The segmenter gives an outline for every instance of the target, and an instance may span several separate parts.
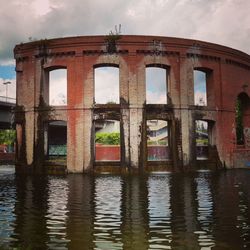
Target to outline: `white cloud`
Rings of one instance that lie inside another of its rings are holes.
[[[147,103],[150,104],[165,104],[167,103],[166,98],[166,97],[165,93],[153,92],[148,91],[147,94]]]
[[[50,5],[50,1],[48,0],[34,0],[32,3],[32,5],[36,13],[36,15],[41,16],[47,14],[51,9]]]
[[[110,67],[106,67],[102,68],[97,68],[95,71],[95,102],[100,104],[104,104],[108,102],[112,102],[119,103],[119,70],[118,68]]]
[[[0,0],[1,4],[0,15],[1,19],[0,26],[0,63],[14,57],[12,51],[15,44],[28,41],[29,36],[37,39],[75,35],[107,34],[117,24],[122,23],[122,34],[138,34],[170,36],[191,38],[209,41],[230,46],[244,51],[250,54],[250,48],[248,42],[250,39],[250,17],[249,13],[250,5],[250,1],[242,0],[167,0],[129,0],[125,1],[121,0],[111,0],[107,1],[93,0],[59,0],[14,0],[8,1]]]
[[[65,69],[58,69],[60,70],[55,70],[50,72],[49,87],[49,101],[50,105],[66,105],[67,103],[67,70]]]
[[[140,0],[110,0],[106,1],[96,0],[21,0],[14,0],[8,1],[0,0],[1,5],[0,12],[0,66],[5,65],[14,64],[13,55],[13,49],[15,45],[24,42],[28,42],[29,37],[39,39],[65,36],[107,34],[118,24],[122,24],[122,34],[137,34],[171,36],[188,38],[207,41],[229,46],[250,53],[250,48],[249,44],[250,36],[250,17],[249,13],[250,5],[250,1],[242,0]],[[10,80],[14,82],[9,87],[9,96],[15,96],[15,80]],[[103,76],[103,82],[108,85],[112,77],[113,76]],[[0,81],[0,95],[5,95],[5,87],[1,85],[2,78]],[[103,96],[110,96],[109,88],[103,89]],[[159,95],[152,93],[152,98],[159,100]]]
[[[202,92],[199,91],[195,92],[194,99],[195,99],[194,101],[195,105],[197,105],[202,106],[207,105],[207,99],[206,92]]]

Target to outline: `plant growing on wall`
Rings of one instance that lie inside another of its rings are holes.
[[[105,39],[106,43],[106,48],[108,53],[115,53],[117,52],[117,48],[116,43],[121,37],[121,25],[119,25],[119,31],[117,30],[117,26],[115,26],[115,32],[111,31],[109,33],[106,37]]]

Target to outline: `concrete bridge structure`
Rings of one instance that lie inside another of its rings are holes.
[[[148,36],[111,35],[109,36],[85,36],[43,40],[17,45],[14,50],[16,62],[17,84],[17,103],[15,120],[17,133],[17,171],[36,172],[52,171],[55,169],[73,173],[106,170],[130,171],[149,170],[188,170],[192,168],[204,166],[217,168],[223,166],[228,168],[239,167],[248,167],[250,163],[250,147],[249,143],[250,125],[250,55],[228,47],[201,41],[176,38]],[[95,161],[95,125],[101,120],[115,120],[120,122],[120,161]],[[108,66],[119,68],[119,103],[99,104],[95,102],[95,69]],[[147,120],[157,120],[166,121],[168,125],[168,147],[169,155],[168,159],[152,161],[148,159],[147,142]],[[146,98],[146,70],[149,66],[164,69],[167,75],[166,102],[161,104],[153,103],[148,104]],[[67,69],[67,103],[60,106],[50,105],[49,99],[50,73],[58,69]],[[207,125],[208,140],[207,155],[206,159],[198,159],[196,147],[196,121],[204,121]],[[66,146],[67,156],[61,159],[48,159],[48,142],[51,134],[62,133],[58,136]],[[205,73],[206,85],[206,100],[204,105],[195,104],[194,70]],[[240,101],[241,105],[240,117],[241,125],[237,124],[236,104]],[[237,132],[241,126],[241,138],[237,138]]]
[[[7,129],[14,128],[11,126],[14,126],[14,108],[16,104],[15,103],[16,100],[12,98],[8,98],[0,96],[0,129]]]

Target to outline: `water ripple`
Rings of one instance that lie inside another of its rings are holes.
[[[95,184],[95,207],[94,230],[94,241],[95,245],[94,249],[98,250],[99,249],[109,249],[123,249],[122,245],[123,246],[121,238],[121,230],[120,228],[122,223],[121,212],[121,188],[122,186],[120,177],[104,176],[106,177],[97,177]]]
[[[47,242],[47,247],[50,249],[67,249],[67,243],[70,241],[66,239],[67,234],[66,233],[66,222],[68,217],[67,213],[68,213],[67,207],[68,197],[68,191],[69,193],[67,181],[65,179],[55,178],[51,178],[48,183],[48,191],[49,189],[48,198],[48,212],[46,216],[46,221],[48,233],[49,238]]]
[[[170,198],[169,175],[163,175],[159,176],[150,176],[148,180],[148,198],[149,204],[148,208],[149,218],[149,249],[171,249],[171,246],[170,246],[172,238],[171,223],[171,217]]]
[[[248,249],[250,245],[250,218],[249,214],[250,198],[250,171],[225,171],[214,174],[210,172],[202,172],[186,174],[170,174],[130,176],[115,176],[107,175],[99,176],[77,175],[69,175],[65,177],[47,176],[15,176],[9,167],[2,169],[0,168],[0,249],[96,249],[105,250],[122,249],[126,250],[149,249],[199,249],[203,250],[214,249],[236,250]]]

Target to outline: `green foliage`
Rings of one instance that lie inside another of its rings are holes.
[[[15,141],[16,134],[15,130],[0,130],[0,144],[11,145],[13,145]]]
[[[243,119],[242,108],[242,104],[241,100],[237,99],[236,106],[236,130],[237,144],[242,145],[240,144],[244,144],[243,126]]]
[[[112,132],[114,133],[96,133],[96,137],[95,139],[96,143],[98,143],[106,145],[119,145],[120,143],[120,133],[116,132]]]
[[[115,32],[111,31],[109,33],[105,38],[105,40],[107,43],[107,52],[110,53],[115,53],[117,52],[116,43],[121,37],[120,32],[120,30],[118,33],[117,26]]]

